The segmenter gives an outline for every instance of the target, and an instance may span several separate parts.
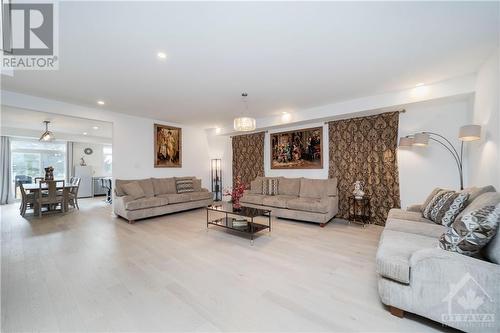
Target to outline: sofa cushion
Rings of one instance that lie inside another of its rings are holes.
[[[376,256],[376,270],[380,275],[393,280],[407,284],[410,284],[410,259],[413,253],[419,250],[429,248],[433,248],[437,247],[438,239],[415,234],[390,230],[385,230],[382,234]]]
[[[427,219],[423,217],[421,212],[409,211],[397,208],[394,208],[389,211],[388,215],[388,219],[391,218],[393,219],[406,220],[418,222],[433,223],[432,221]]]
[[[480,196],[485,193],[491,192],[495,192],[495,190],[494,186],[490,185],[489,186],[479,187],[472,187],[464,189],[463,192],[468,192],[469,194],[469,198],[467,204],[468,205],[474,201],[474,200]]]
[[[249,192],[255,194],[262,194],[263,192],[263,177],[259,177],[261,176],[257,177],[256,176],[255,180],[251,181],[250,185],[250,189]]]
[[[319,199],[315,198],[307,198],[301,197],[297,198],[288,200],[288,208],[290,209],[309,212],[320,213],[327,213],[329,209],[332,198],[323,198]]]
[[[156,194],[154,194],[153,184],[150,178],[146,178],[148,179],[132,180],[128,180],[116,179],[115,184],[115,190],[117,195],[120,196],[126,195],[124,191],[123,190],[123,185],[132,182],[138,182],[141,187],[143,190],[146,197],[152,197]]]
[[[500,202],[500,196],[493,186],[487,186],[479,188],[470,188],[463,191],[469,191],[469,196],[468,203],[464,210],[456,217],[456,221],[457,220],[461,219],[464,215],[469,213],[474,210],[489,205],[495,205]]]
[[[185,193],[194,192],[193,178],[176,178],[178,177],[175,178],[177,193]]]
[[[268,206],[282,208],[287,208],[287,204],[289,200],[298,198],[296,197],[298,196],[282,195],[279,195],[275,196],[266,196],[263,200],[263,205]]]
[[[164,198],[153,197],[151,198],[142,198],[126,202],[125,205],[125,209],[131,211],[135,210],[151,208],[161,206],[167,205],[169,203],[168,199]]]
[[[162,194],[173,194],[177,193],[176,190],[176,185],[175,180],[172,176],[171,178],[152,178],[153,187],[154,189],[154,193],[156,196]]]
[[[301,178],[300,189],[300,197],[309,198],[322,198],[327,197],[328,192],[327,187],[327,181],[320,179],[313,179]]]
[[[245,194],[240,198],[240,202],[243,203],[249,203],[257,205],[262,205],[263,203],[263,201],[266,196],[261,194],[256,194],[245,192]]]
[[[201,179],[195,178],[193,178],[193,186],[194,192],[200,192],[202,189],[202,184]]]
[[[500,221],[500,203],[495,206],[491,205],[481,207],[463,216],[460,220],[456,220],[446,232],[441,236],[439,246],[445,250],[455,252],[470,256],[479,256],[481,249],[488,244],[491,239],[496,235]]]
[[[294,196],[298,197],[300,192],[300,183],[301,179],[299,178],[289,178],[281,177],[279,180],[278,189],[278,193],[281,195],[285,195]]]
[[[135,200],[136,199],[144,198],[145,196],[144,190],[142,188],[137,181],[133,181],[122,185],[122,189],[125,194],[125,195],[129,196]]]
[[[192,201],[205,200],[210,199],[213,197],[212,193],[211,193],[207,191],[200,191],[196,192],[197,191],[189,193],[188,194],[191,202]]]
[[[190,198],[190,193],[185,193],[181,194],[165,194],[159,195],[156,197],[161,198],[165,198],[167,199],[169,204],[182,203],[191,201]]]
[[[444,233],[447,227],[433,223],[424,223],[415,221],[398,219],[392,218],[388,218],[385,225],[385,230],[390,230],[409,233],[430,237],[437,239]]]

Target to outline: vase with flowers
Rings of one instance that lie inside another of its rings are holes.
[[[227,189],[224,191],[224,195],[230,195],[231,197],[231,201],[233,205],[233,208],[237,210],[242,208],[241,207],[240,200],[244,193],[245,189],[246,189],[245,184],[242,183],[241,178],[240,176],[237,176],[233,185],[232,189]]]

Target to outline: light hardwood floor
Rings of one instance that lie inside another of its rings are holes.
[[[412,315],[402,319],[391,316],[378,299],[374,261],[377,244],[382,228],[377,226],[362,227],[337,221],[319,229],[318,225],[275,219],[272,233],[263,232],[251,247],[249,240],[214,227],[206,229],[204,209],[153,218],[130,225],[112,215],[111,208],[98,199],[80,200],[81,211],[41,218],[19,216],[18,204],[2,206],[1,317],[2,332],[35,331],[199,331],[337,331],[418,332],[439,331],[443,328],[428,320]]]

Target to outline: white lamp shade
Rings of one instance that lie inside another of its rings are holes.
[[[425,133],[418,133],[414,135],[414,139],[412,144],[415,146],[427,146],[428,144],[429,138],[429,134]]]
[[[411,147],[413,143],[414,139],[411,137],[401,137],[399,141],[399,147]]]
[[[459,139],[463,141],[472,141],[479,140],[481,136],[481,126],[479,125],[464,125],[466,126],[462,126],[459,130]]]
[[[234,119],[234,129],[237,131],[252,131],[256,129],[256,121],[254,118],[248,117],[240,117]]]

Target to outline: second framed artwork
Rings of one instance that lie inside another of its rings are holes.
[[[310,128],[284,132],[274,133],[270,133],[271,163],[271,169],[323,169],[323,127]]]
[[[170,167],[174,168],[182,166],[182,129],[180,128],[164,125],[154,124],[154,167]]]

